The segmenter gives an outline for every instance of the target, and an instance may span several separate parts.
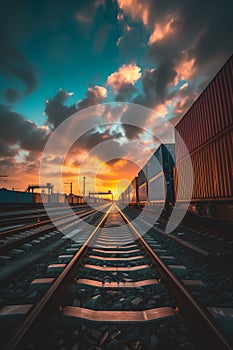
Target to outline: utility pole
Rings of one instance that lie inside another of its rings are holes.
[[[85,185],[86,177],[83,177],[83,197],[85,197]]]

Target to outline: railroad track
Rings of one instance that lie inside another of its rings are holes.
[[[53,220],[53,222],[49,219],[42,222],[36,223],[38,224],[24,225],[19,227],[4,231],[0,232],[0,254],[5,254],[9,251],[13,249],[17,248],[24,244],[34,240],[43,235],[53,231],[71,224],[75,224],[82,219],[87,218],[97,212],[97,208],[89,209],[79,211],[75,213],[76,217],[72,214],[67,214],[60,216]],[[101,210],[104,206],[98,208]]]
[[[140,234],[118,207],[112,206],[92,232],[83,232],[67,251],[67,254],[58,257],[58,264],[48,265],[47,276],[43,279],[31,281],[32,288],[43,295],[38,303],[31,305],[6,306],[0,312],[1,329],[5,329],[9,324],[17,326],[21,323],[18,329],[4,349],[60,349],[59,330],[62,330],[64,348],[71,349],[75,348],[90,349],[156,349],[159,343],[163,349],[175,349],[180,347],[164,346],[170,342],[175,342],[177,337],[183,337],[183,345],[190,349],[232,349],[209,313],[188,291],[171,270],[156,253],[159,245],[148,236],[142,238]],[[189,321],[194,329],[194,334],[189,329]]]
[[[4,237],[15,233],[19,233],[26,230],[27,229],[29,229],[37,227],[50,223],[52,221],[48,218],[47,214],[30,213],[32,214],[28,216],[20,216],[16,218],[12,218],[8,221],[7,222],[3,222],[3,226],[0,230],[0,239]],[[60,209],[58,210],[53,213],[53,209],[51,212],[54,219],[55,218],[59,220],[72,215],[72,214],[65,209],[61,210]],[[84,208],[79,206],[78,210],[74,211],[74,214],[82,213],[91,209],[90,207]],[[32,224],[28,224],[26,225],[27,220],[34,221]],[[42,218],[46,219],[47,220],[40,221]],[[22,224],[19,223],[22,222]]]
[[[26,223],[35,223],[35,222],[43,220],[48,219],[48,215],[44,209],[36,209],[38,210],[34,210],[22,211],[22,213],[13,212],[5,213],[0,213],[1,214],[0,219],[0,232],[2,231],[6,231],[5,227],[9,227],[9,229],[13,226],[18,226],[22,225]],[[50,212],[53,213],[54,218],[56,215],[59,216],[64,215],[68,210],[61,206],[56,207],[58,208],[50,208]],[[74,212],[86,209],[90,208],[89,207],[88,205],[82,206],[78,205],[80,206],[73,206],[72,209]]]
[[[179,224],[173,231],[173,232],[169,234],[165,232],[167,221],[163,219],[159,218],[156,223],[156,229],[164,235],[170,239],[174,240],[188,249],[199,254],[201,256],[208,262],[226,271],[233,272],[232,263],[231,265],[233,250],[233,242],[232,237],[225,236],[224,234],[218,234],[208,231],[208,229],[204,230],[191,226],[187,226],[183,224]],[[152,223],[154,211],[146,208],[143,212],[143,216],[153,227],[155,223]],[[130,211],[138,214],[138,210],[130,208]],[[175,227],[176,225],[175,221],[174,223]]]

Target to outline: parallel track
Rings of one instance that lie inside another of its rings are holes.
[[[202,349],[211,349],[222,350],[231,348],[207,310],[198,303],[178,279],[162,261],[123,213],[117,207],[118,213],[114,212],[113,208],[110,208],[98,225],[82,245],[77,244],[77,250],[48,290],[37,305],[31,310],[25,320],[7,346],[7,350],[32,348],[37,349],[44,345],[42,339],[38,335],[37,329],[44,330],[53,313],[57,314],[58,319],[70,319],[91,323],[143,324],[149,322],[156,322],[160,319],[176,317],[177,311],[169,307],[136,311],[122,311],[94,310],[78,307],[63,305],[62,298],[67,286],[73,280],[76,273],[81,271],[87,278],[80,278],[76,280],[76,284],[107,289],[139,288],[148,285],[156,285],[155,274],[156,269],[166,282],[172,292],[179,301],[182,310],[195,327],[197,332],[205,336],[201,342]],[[131,273],[138,270],[139,276],[146,270],[152,278],[135,281],[125,281],[122,276],[124,272]],[[98,279],[88,278],[93,275],[100,276],[102,272],[105,274],[114,272],[114,280],[103,280],[98,282]],[[122,226],[124,220],[127,226]],[[118,230],[121,225],[122,229]]]
[[[76,223],[81,219],[89,217],[89,215],[93,215],[93,213],[97,212],[97,209],[88,209],[84,210],[74,213],[78,216],[74,218],[74,214],[70,214],[64,215],[59,217],[52,223],[50,219],[44,221],[36,224],[30,225],[25,225],[21,227],[10,230],[5,231],[0,233],[0,238],[11,236],[17,234],[16,240],[14,238],[10,241],[5,243],[0,246],[0,254],[5,254],[10,250],[18,247],[25,243],[27,243],[47,233],[48,233],[72,223]],[[57,225],[55,227],[54,223]]]

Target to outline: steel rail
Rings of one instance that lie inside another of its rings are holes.
[[[68,263],[62,272],[55,280],[52,285],[39,302],[32,310],[26,318],[25,320],[16,332],[8,344],[6,345],[5,350],[25,349],[25,343],[30,335],[33,327],[36,327],[36,323],[43,317],[50,308],[51,310],[51,304],[53,304],[57,296],[68,280],[72,274],[73,270],[77,267],[77,263],[80,261],[88,247],[91,242],[94,238],[97,232],[106,220],[111,209],[111,205],[108,210],[103,217],[89,237],[77,253],[73,256],[72,260]]]
[[[39,231],[32,233],[28,235],[12,241],[0,246],[0,254],[3,254],[10,250],[15,248],[21,245],[22,244],[29,242],[34,239],[35,239],[43,234],[53,231],[73,222],[75,222],[79,223],[83,218],[87,218],[97,212],[97,210],[95,209],[91,209],[87,210],[84,210],[78,214],[82,214],[76,217],[78,218],[73,218],[68,222],[62,223],[55,226],[53,225],[49,227],[45,228],[42,227]],[[65,216],[64,217],[60,217],[59,220],[69,217]],[[51,225],[51,222],[47,223]]]
[[[154,252],[152,249],[129,220],[120,209],[116,204],[117,208],[127,224],[128,224],[139,240],[149,253],[159,270],[162,275],[167,281],[170,287],[178,299],[181,300],[181,303],[185,309],[188,309],[189,314],[193,321],[198,325],[198,329],[204,334],[204,338],[207,337],[208,341],[208,345],[212,345],[210,349],[223,350],[232,350],[232,347],[215,321],[208,311],[194,298],[178,279]]]
[[[51,223],[51,219],[48,219],[41,222],[34,224],[26,225],[15,228],[8,230],[0,232],[0,238],[7,236],[11,234],[20,233],[20,232],[38,227]],[[95,210],[90,208],[91,209],[86,209],[69,214],[56,218],[56,220],[60,220],[65,218],[71,216],[84,213],[89,211],[90,210]]]

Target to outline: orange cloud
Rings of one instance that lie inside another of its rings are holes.
[[[179,80],[187,80],[191,79],[195,72],[195,58],[189,59],[185,57],[185,58],[180,61],[175,67],[175,70],[177,74],[174,80],[174,85],[177,85]]]
[[[165,117],[167,113],[167,109],[165,104],[159,104],[161,105],[157,105],[154,109],[157,116],[161,117]]]
[[[118,5],[121,10],[130,15],[133,19],[138,20],[138,19],[142,21],[145,26],[149,25],[148,24],[149,18],[149,3],[147,4],[142,4],[140,0],[118,0]]]
[[[129,85],[134,85],[137,80],[141,78],[142,73],[141,72],[141,68],[139,67],[134,63],[133,64],[123,65],[115,72],[110,75],[107,80],[106,84],[111,86],[113,91],[117,92],[123,87]]]
[[[151,45],[158,41],[159,41],[170,35],[175,32],[174,26],[175,18],[171,18],[166,24],[156,24],[154,30],[149,39],[149,44]]]
[[[89,88],[88,87],[88,91],[93,92],[95,95],[97,99],[103,99],[107,97],[107,92],[106,88],[105,88],[101,86],[97,86],[96,84],[96,86]]]

